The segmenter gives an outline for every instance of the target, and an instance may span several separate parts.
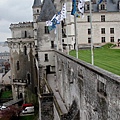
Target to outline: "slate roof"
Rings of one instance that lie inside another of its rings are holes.
[[[42,5],[42,4],[41,0],[34,0],[33,7],[37,7]]]
[[[52,19],[53,16],[55,15],[56,11],[54,4],[51,0],[44,0],[40,14],[37,21],[40,22],[40,21],[44,22]]]
[[[106,3],[106,8],[107,10],[105,11],[110,12],[118,12],[119,11],[118,6],[118,1],[120,0],[107,0],[103,0],[103,3],[105,1]],[[93,10],[94,12],[98,12],[99,11],[98,8],[99,3],[98,5],[99,1],[100,0],[96,0],[96,3],[91,5],[93,5]],[[101,4],[102,4],[102,3],[101,2]]]

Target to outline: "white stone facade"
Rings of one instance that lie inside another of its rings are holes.
[[[111,37],[114,37],[114,42],[112,43],[117,43],[120,38],[120,34],[119,33],[120,29],[119,24],[120,26],[120,17],[119,12],[111,12],[107,13],[103,12],[105,13],[92,13],[92,33],[93,43],[95,44],[106,43],[111,42]],[[85,13],[83,20],[82,18],[77,18],[77,22],[78,22],[77,24],[78,28],[77,26],[78,36],[78,43],[81,44],[88,44],[88,38],[91,37],[91,34],[88,34],[88,29],[90,29],[90,22],[88,22],[87,18],[90,14],[89,13]],[[105,15],[105,22],[101,22],[101,15]],[[101,28],[105,28],[105,32],[103,35],[101,32]],[[114,33],[110,33],[110,28],[114,28]],[[102,37],[105,37],[105,42],[102,42]]]

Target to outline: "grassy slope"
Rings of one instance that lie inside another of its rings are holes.
[[[120,75],[120,67],[119,69],[120,63],[120,49],[109,49],[110,45],[111,44],[108,44],[104,46],[103,47],[94,49],[94,65],[98,66],[99,67],[114,73],[118,75]],[[89,50],[79,50],[79,59],[83,60],[87,62],[91,63],[91,51]],[[70,51],[70,55],[75,56],[76,54],[76,52],[74,51]]]

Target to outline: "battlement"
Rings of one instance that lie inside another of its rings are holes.
[[[17,28],[21,28],[24,27],[22,28],[27,27],[33,27],[33,22],[20,22],[17,24],[12,24],[10,25],[10,29]]]

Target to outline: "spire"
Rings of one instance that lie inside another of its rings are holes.
[[[56,11],[54,4],[52,0],[44,0],[43,2],[41,11],[37,21],[44,21],[42,22],[46,21],[51,20],[54,15],[55,15]]]
[[[34,0],[34,2],[33,7],[37,7],[42,5],[42,4],[41,0]]]

